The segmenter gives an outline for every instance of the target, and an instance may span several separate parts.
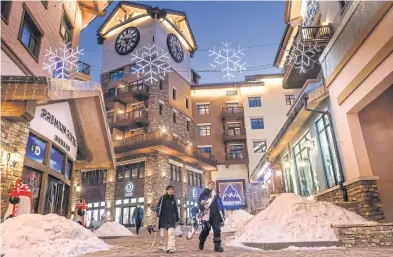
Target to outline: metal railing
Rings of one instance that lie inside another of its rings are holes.
[[[325,25],[321,26],[310,26],[302,27],[301,31],[301,35],[304,40],[307,41],[311,40],[314,41],[328,41],[332,38],[333,34],[333,31],[331,25]]]
[[[148,114],[148,112],[143,108],[139,109],[136,109],[129,112],[126,112],[121,114],[117,114],[116,117],[116,121],[129,120],[143,118],[147,118]]]
[[[244,130],[245,129],[239,128],[230,128],[225,131],[225,135],[230,136],[237,136],[244,135],[246,134]]]
[[[226,160],[242,160],[247,159],[247,154],[244,152],[232,152],[230,153],[226,153]]]
[[[144,80],[139,80],[131,82],[127,85],[128,86],[118,88],[118,92],[117,93],[118,95],[123,93],[132,92],[146,92],[148,91],[148,87],[144,82]]]
[[[92,67],[88,64],[80,61],[77,61],[77,71],[80,73],[82,73],[86,75],[90,76],[90,67]]]

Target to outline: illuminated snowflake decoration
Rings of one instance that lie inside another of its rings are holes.
[[[158,47],[154,45],[150,45],[144,46],[138,49],[138,50],[131,54],[132,58],[131,57],[132,66],[131,70],[132,74],[137,74],[138,77],[142,76],[145,82],[150,82],[151,84],[165,78],[166,72],[170,72],[171,67],[169,64],[169,53]]]
[[[309,70],[313,68],[315,64],[319,64],[317,53],[321,51],[321,49],[317,42],[306,42],[302,40],[298,40],[293,46],[289,55],[288,55],[286,64],[289,65],[293,65],[295,69],[299,69],[301,73],[305,73]]]
[[[211,56],[214,58],[213,63],[209,64],[214,68],[219,67],[221,72],[223,72],[226,74],[222,78],[228,78],[228,80],[235,77],[234,72],[241,72],[245,70],[246,63],[241,61],[244,56],[244,49],[241,49],[239,45],[238,48],[230,48],[231,43],[225,42],[220,44],[224,45],[217,49],[214,46],[213,50],[209,50],[209,57]]]
[[[311,26],[317,13],[319,9],[319,4],[318,0],[307,0],[306,3],[306,12],[303,16],[303,26]]]
[[[61,48],[53,48],[45,49],[46,53],[44,57],[44,70],[48,70],[49,74],[53,72],[53,77],[59,79],[68,79],[72,71],[78,71],[78,63],[79,55],[83,55],[83,49],[76,48],[76,49],[71,48],[71,43],[66,43],[68,44],[63,43]]]

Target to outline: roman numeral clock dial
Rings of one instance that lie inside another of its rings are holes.
[[[121,55],[125,55],[130,53],[135,49],[139,42],[140,38],[140,34],[138,29],[134,27],[131,27],[124,29],[118,36],[115,42],[115,51]]]
[[[171,34],[168,35],[167,40],[167,45],[170,53],[172,57],[177,63],[181,63],[183,61],[184,57],[184,51],[180,42],[176,35],[175,35],[171,33]]]

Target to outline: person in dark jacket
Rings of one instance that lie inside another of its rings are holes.
[[[142,209],[139,203],[138,203],[136,208],[134,209],[132,219],[134,220],[136,227],[136,232],[138,236],[139,232],[139,231],[143,221],[143,207]]]
[[[214,236],[213,238],[215,252],[223,252],[224,250],[221,246],[221,228],[220,228],[223,224],[225,219],[223,206],[222,201],[218,193],[215,188],[215,181],[208,181],[208,187],[203,191],[199,197],[198,202],[200,210],[203,212],[202,225],[202,230],[200,234],[199,241],[200,239],[199,248],[201,250],[203,250],[205,242],[211,229],[212,227]]]
[[[193,223],[192,226],[196,227],[197,226],[197,222],[198,222],[196,217],[197,217],[198,212],[199,214],[199,208],[195,206],[191,208],[191,215]]]
[[[176,225],[179,221],[179,215],[176,200],[173,194],[174,190],[173,186],[169,185],[166,189],[166,193],[160,199],[157,205],[157,215],[159,218],[159,245],[158,249],[165,251],[165,231],[168,231],[168,242],[167,253],[173,253],[176,251],[175,244],[175,231]]]

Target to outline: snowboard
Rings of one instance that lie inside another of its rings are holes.
[[[194,224],[188,232],[186,236],[187,241],[188,240],[192,239],[196,232],[199,226],[200,221],[203,217],[203,212],[199,212],[195,218]]]

